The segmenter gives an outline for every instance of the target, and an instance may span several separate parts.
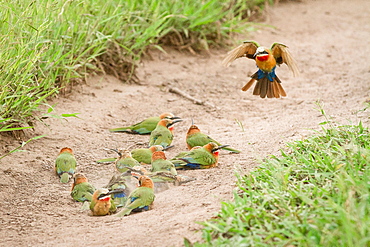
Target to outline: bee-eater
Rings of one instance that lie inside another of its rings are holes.
[[[204,147],[202,146],[196,146],[190,149],[191,150],[183,151],[181,152],[176,155],[172,158],[169,160],[176,166],[174,167],[178,167],[182,164],[185,164],[186,162],[180,159],[182,158],[189,154],[192,150]]]
[[[160,145],[164,147],[164,148],[168,147],[172,143],[173,137],[173,129],[170,127],[174,124],[183,120],[181,119],[174,119],[176,120],[168,119],[163,119],[158,122],[158,123],[156,127],[152,132],[150,136],[149,145],[150,146],[156,145]]]
[[[186,136],[186,140],[187,146],[189,150],[196,146],[203,146],[211,142],[213,142],[217,144],[219,146],[221,146],[221,144],[212,138],[205,134],[201,132],[199,128],[196,125],[192,124],[189,128]],[[224,147],[221,149],[226,150],[235,153],[240,153],[240,151],[229,147]]]
[[[140,148],[131,150],[132,157],[141,163],[147,164],[151,164],[152,154],[156,151],[162,151],[165,149],[160,145],[155,145],[148,148]]]
[[[295,61],[292,57],[286,45],[279,43],[274,43],[270,49],[260,46],[256,41],[244,41],[242,44],[230,51],[223,61],[223,65],[227,67],[237,58],[244,57],[255,60],[258,70],[255,74],[252,75],[250,80],[242,89],[242,91],[246,91],[257,81],[256,85],[253,92],[253,95],[258,95],[262,98],[268,97],[269,98],[280,98],[280,96],[286,97],[286,93],[282,86],[280,80],[275,73],[276,66],[285,63],[292,72],[294,76],[298,75],[299,71]]]
[[[89,183],[87,178],[84,174],[80,173],[75,173],[73,177],[74,178],[74,182],[71,189],[71,193],[70,193],[73,199],[80,202],[89,201],[91,202],[93,193],[96,191],[95,187]]]
[[[147,176],[141,176],[138,178],[139,182],[139,187],[135,189],[135,190],[131,192],[124,208],[115,216],[119,217],[128,215],[132,212],[137,212],[146,211],[150,209],[153,203],[155,198],[154,191],[154,185],[152,180]]]
[[[100,188],[95,191],[92,197],[92,200],[90,204],[90,210],[92,211],[92,215],[95,216],[102,216],[114,213],[116,212],[116,207],[111,197],[112,192],[105,188]]]
[[[165,149],[160,145],[155,145],[148,148],[139,148],[131,150],[131,154],[134,159],[143,164],[150,164],[151,162],[152,153],[156,151],[162,151]],[[95,161],[98,163],[108,163],[115,162],[117,158],[111,157],[113,158],[106,158]],[[109,149],[112,150],[114,149]]]
[[[200,148],[195,148],[191,150],[188,154],[181,158],[178,159],[184,162],[182,163],[175,163],[176,169],[206,169],[211,168],[217,166],[219,158],[219,150],[228,145],[224,145],[218,146],[215,142],[211,142],[207,144]]]
[[[72,177],[75,172],[77,162],[74,156],[73,152],[71,148],[65,147],[66,148],[62,148],[59,154],[56,159],[55,164],[55,169],[56,173],[60,178],[60,182],[64,183],[68,183],[69,179]]]
[[[157,151],[152,154],[152,158],[151,167],[152,165],[151,171],[152,173],[157,172],[168,172],[172,174],[173,175],[177,175],[177,173],[176,169],[174,165],[171,161],[167,160],[165,153],[162,151]]]
[[[115,164],[116,169],[121,173],[125,172],[129,169],[126,168],[128,167],[140,166],[140,164],[137,160],[133,158],[130,151],[128,150],[123,149],[119,150],[113,149],[112,150],[118,153],[119,157],[116,159]]]
[[[178,119],[180,118],[173,115],[175,114],[169,113],[164,113],[157,117],[150,117],[138,123],[134,124],[130,126],[117,128],[113,129],[110,129],[111,132],[124,132],[143,135],[146,134],[150,134],[156,127],[159,121],[163,119]]]
[[[136,187],[136,181],[133,181],[132,176],[131,171],[129,171],[119,174],[114,174],[109,182],[104,188],[106,188],[111,191],[115,191],[120,190],[123,192],[111,194],[111,197],[118,208],[119,207],[123,207],[125,204],[127,200],[128,196]]]

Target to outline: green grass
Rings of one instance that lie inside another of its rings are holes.
[[[204,227],[203,232],[204,243],[196,243],[195,246],[347,246],[370,246],[370,172],[370,131],[360,123],[356,125],[349,125],[336,127],[332,125],[328,128],[323,128],[322,133],[304,140],[288,144],[287,148],[279,156],[272,156],[267,159],[255,170],[245,176],[238,176],[238,187],[234,194],[234,202],[223,202],[221,210],[216,218],[202,223]]]
[[[57,93],[70,82],[83,80],[87,75],[98,71],[112,74],[125,81],[135,80],[136,63],[149,48],[162,49],[160,45],[173,45],[194,51],[225,43],[233,32],[246,32],[250,24],[247,19],[257,6],[263,8],[265,0],[253,0],[249,1],[233,0],[223,1],[213,0],[183,1],[161,0],[80,0],[54,1],[50,0],[30,1],[21,0],[15,1],[6,0],[0,3],[0,127],[2,132],[12,128],[31,126],[39,107],[49,97]]]

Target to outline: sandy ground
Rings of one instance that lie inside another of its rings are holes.
[[[257,40],[261,45],[270,46],[274,41],[288,45],[301,70],[301,76],[295,79],[285,65],[276,70],[289,97],[281,99],[262,99],[252,95],[251,90],[242,93],[241,88],[256,69],[252,60],[239,59],[228,68],[222,68],[221,63],[226,51],[212,51],[210,56],[197,56],[171,51],[167,54],[153,53],[153,59],[144,61],[138,69],[142,85],[127,85],[112,77],[95,77],[88,80],[86,85],[76,86],[73,93],[54,100],[49,104],[56,104],[56,113],[80,113],[80,119],[72,118],[67,121],[56,119],[46,119],[45,125],[38,123],[35,131],[27,133],[29,137],[46,134],[44,138],[26,145],[23,152],[17,152],[1,160],[0,171],[0,230],[1,246],[182,246],[184,236],[193,241],[201,241],[201,226],[195,222],[207,220],[220,210],[220,202],[232,200],[232,191],[235,186],[234,170],[248,172],[257,165],[259,160],[270,154],[277,154],[286,142],[304,138],[320,128],[319,123],[325,121],[314,102],[321,101],[328,115],[341,124],[356,123],[361,119],[368,127],[369,121],[368,114],[356,111],[364,108],[364,102],[369,99],[370,75],[370,1],[365,0],[284,2],[269,10],[268,27],[264,27],[253,33],[242,35],[241,40]],[[180,171],[180,173],[198,178],[197,180],[157,194],[153,210],[121,218],[111,217],[92,217],[79,210],[81,204],[72,200],[69,194],[71,184],[61,184],[53,171],[56,155],[62,147],[68,146],[74,149],[79,165],[77,170],[85,173],[96,187],[104,186],[115,172],[113,164],[96,164],[95,160],[111,156],[104,148],[128,147],[133,148],[146,146],[150,137],[115,133],[110,133],[107,129],[137,122],[147,117],[158,115],[169,110],[185,120],[175,126],[174,147],[166,153],[169,158],[186,149],[185,134],[193,119],[200,129],[220,142],[242,150],[239,155],[221,151],[219,167],[212,169],[197,171]],[[169,87],[176,87],[208,104],[198,105],[176,94],[169,92]],[[4,153],[19,145],[19,141],[1,137],[0,153]]]

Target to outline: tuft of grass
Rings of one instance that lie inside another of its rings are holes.
[[[40,1],[1,1],[0,6],[0,126],[3,132],[10,128],[30,126],[34,118],[34,113],[47,98],[62,91],[70,82],[83,80],[89,74],[98,72],[112,74],[125,81],[135,81],[136,64],[147,49],[154,47],[162,50],[161,45],[174,45],[181,49],[187,49],[191,51],[205,49],[212,45],[222,45],[232,32],[246,32],[250,26],[247,18],[264,7],[265,0],[242,1],[238,0],[219,1],[215,0],[180,1],[162,0],[108,0],[73,0],[62,1],[42,0]]]
[[[204,225],[203,236],[205,243],[197,243],[193,246],[370,246],[370,170],[368,166],[370,162],[370,132],[361,122],[357,125],[347,125],[323,129],[322,133],[304,140],[289,143],[286,150],[281,150],[280,157],[272,156],[265,160],[258,168],[247,175],[243,176],[238,175],[238,188],[234,192],[234,202],[222,202],[222,207],[216,218],[200,223]]]
[[[244,132],[245,131],[243,123],[237,119],[235,119],[235,121],[240,128],[241,128],[242,132]]]

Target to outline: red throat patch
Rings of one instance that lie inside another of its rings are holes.
[[[257,58],[259,61],[266,61],[268,59],[269,55],[270,54],[265,54],[267,55],[258,55]]]
[[[104,197],[98,200],[101,201],[108,201],[112,198],[109,196],[105,196],[107,197]]]
[[[174,129],[174,127],[169,127],[168,129],[172,132]]]

